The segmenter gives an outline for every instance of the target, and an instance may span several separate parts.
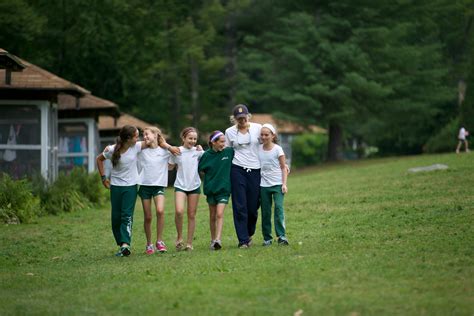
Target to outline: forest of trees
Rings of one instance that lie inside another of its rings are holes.
[[[454,149],[457,129],[462,124],[474,132],[474,11],[474,0],[398,0],[390,1],[346,0],[95,0],[0,0],[0,47],[35,64],[84,87],[95,95],[117,102],[122,110],[162,127],[174,138],[184,126],[193,125],[204,132],[227,127],[230,110],[237,103],[247,103],[252,113],[266,112],[307,125],[316,124],[329,130],[328,159],[338,159],[345,141],[351,139],[377,147],[381,155],[407,154]]]

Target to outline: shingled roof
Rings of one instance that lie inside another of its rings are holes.
[[[88,117],[98,117],[101,115],[107,115],[115,117],[119,117],[121,115],[117,105],[113,102],[87,93],[85,96],[78,98],[68,94],[59,94],[57,99],[59,114],[60,118]]]
[[[144,128],[152,125],[133,116],[128,114],[123,113],[118,119],[108,116],[100,116],[98,126],[100,131],[109,130],[117,130],[121,128],[126,125],[130,125],[135,126],[143,131]]]
[[[9,85],[6,81],[7,69],[0,69],[0,91],[13,91],[17,90],[28,91],[28,90],[32,91],[45,90],[57,92],[64,92],[79,96],[91,93],[82,87],[62,78],[59,77],[39,67],[11,54],[0,48],[0,55],[6,56],[19,62],[25,68],[21,71],[13,71],[11,74],[11,81]]]

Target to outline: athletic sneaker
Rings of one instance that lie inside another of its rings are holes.
[[[222,244],[220,240],[215,240],[214,243],[214,249],[216,250],[220,250],[222,248]]]
[[[183,250],[188,251],[193,251],[193,246],[191,245],[186,245],[185,249]]]
[[[248,247],[249,247],[253,244],[252,237],[250,237],[248,242],[247,243]]]
[[[130,246],[123,246],[120,248],[120,252],[121,252],[123,256],[128,256],[132,253],[131,252]]]
[[[156,247],[157,251],[159,251],[161,253],[167,252],[167,248],[164,242],[162,241],[157,241],[156,243]]]
[[[176,241],[175,246],[176,250],[179,251],[184,250],[185,245],[184,244],[182,241]]]
[[[278,244],[281,245],[288,246],[289,244],[288,240],[284,237],[279,237],[278,240]]]
[[[215,245],[215,241],[213,240],[211,240],[210,245],[210,250],[216,250]]]
[[[155,251],[152,244],[148,244],[147,246],[146,244],[146,254],[150,255],[154,253]]]
[[[272,240],[265,240],[262,245],[263,246],[271,246],[272,244]]]
[[[249,246],[247,243],[242,243],[244,244],[239,244],[238,248],[242,249],[246,249],[250,247]]]

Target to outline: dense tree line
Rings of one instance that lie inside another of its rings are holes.
[[[474,0],[329,1],[325,0],[202,0],[198,1],[158,0],[0,0],[0,47],[83,86],[99,96],[115,101],[124,110],[161,126],[175,138],[183,126],[194,125],[204,132],[229,125],[226,118],[235,103],[248,103],[253,112],[268,112],[305,124],[316,124],[327,128],[329,132],[328,158],[338,160],[344,141],[349,139],[377,146],[382,154],[409,154],[422,152],[426,143],[436,137],[447,125],[456,128],[455,121],[474,131],[474,50]],[[459,96],[459,86],[465,86],[466,93],[461,103]]]

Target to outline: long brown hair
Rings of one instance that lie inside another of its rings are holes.
[[[114,151],[112,155],[112,161],[113,167],[116,167],[121,157],[120,150],[123,146],[123,144],[127,142],[130,139],[134,137],[137,130],[136,126],[126,125],[121,128],[119,135],[116,139],[116,142]]]

